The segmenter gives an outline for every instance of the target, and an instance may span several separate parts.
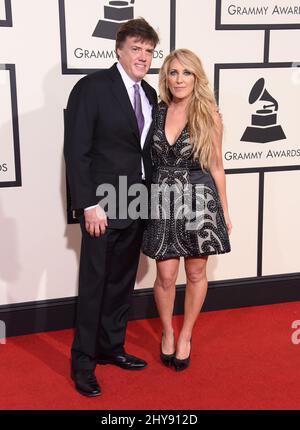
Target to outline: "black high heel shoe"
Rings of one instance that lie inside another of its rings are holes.
[[[176,371],[182,371],[188,368],[190,364],[191,349],[192,345],[192,341],[190,339],[190,352],[188,357],[184,359],[178,359],[175,354],[175,357],[174,355],[173,363]]]
[[[164,354],[162,351],[162,343],[161,341],[160,352],[160,359],[163,365],[167,367],[172,367],[175,356],[175,351],[171,354]]]
[[[174,359],[175,359],[175,352],[172,354],[164,354],[161,350],[160,354],[160,358],[162,363],[167,367],[172,367]]]

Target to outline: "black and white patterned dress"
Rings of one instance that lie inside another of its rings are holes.
[[[150,213],[143,239],[142,251],[149,257],[160,260],[176,257],[201,256],[231,252],[230,244],[227,229],[221,204],[214,180],[209,172],[204,172],[199,166],[199,162],[194,160],[187,127],[183,129],[180,135],[172,146],[168,142],[165,133],[165,123],[167,111],[166,104],[160,103],[156,121],[151,150],[154,171],[152,182]]]

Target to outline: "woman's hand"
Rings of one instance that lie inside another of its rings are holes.
[[[230,236],[232,229],[232,225],[228,212],[224,212],[224,216],[226,225],[227,227],[228,233]]]

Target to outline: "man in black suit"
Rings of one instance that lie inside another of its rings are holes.
[[[147,366],[146,362],[125,352],[124,346],[129,307],[136,276],[143,230],[141,219],[132,219],[128,214],[124,218],[124,204],[118,203],[116,217],[109,217],[100,205],[96,190],[99,185],[108,184],[113,185],[119,200],[119,179],[126,180],[127,191],[132,184],[151,183],[150,141],[152,132],[152,121],[157,104],[157,98],[155,90],[143,80],[150,67],[154,50],[159,40],[156,32],[143,18],[131,20],[121,26],[116,36],[116,50],[118,61],[110,69],[96,72],[81,79],[75,86],[70,95],[65,116],[65,145],[64,150],[67,174],[71,195],[72,206],[80,222],[82,234],[76,333],[72,347],[72,374],[77,391],[86,396],[98,396],[101,391],[94,372],[97,363],[104,364],[113,364],[126,369],[133,370],[143,369]]]

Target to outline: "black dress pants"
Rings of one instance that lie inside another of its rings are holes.
[[[126,229],[113,229],[107,228],[105,234],[98,238],[92,237],[86,232],[83,215],[80,219],[82,238],[79,277],[79,284],[76,331],[72,348],[72,368],[77,369],[92,369],[96,366],[97,354],[102,353],[118,353],[124,351],[125,336],[128,317],[138,266],[143,229],[143,224],[141,220],[134,220]]]

